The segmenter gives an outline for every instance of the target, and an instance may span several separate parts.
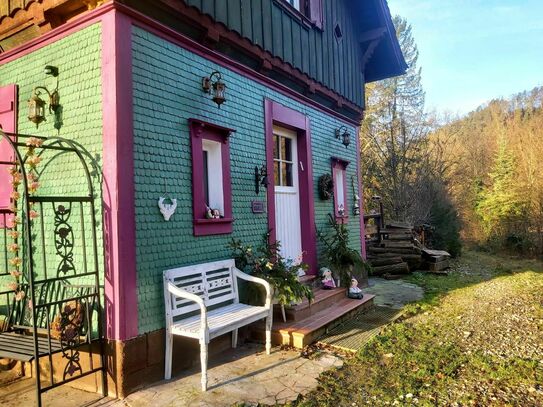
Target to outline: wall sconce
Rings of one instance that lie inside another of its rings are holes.
[[[264,188],[267,188],[269,183],[267,170],[265,166],[264,165],[260,168],[257,166],[255,166],[255,193],[258,195],[260,191],[260,186],[264,186]]]
[[[31,96],[28,102],[28,120],[36,124],[36,127],[45,120],[45,110],[46,102],[40,98],[43,90],[49,97],[49,113],[51,114],[57,111],[60,106],[60,99],[58,91],[58,79],[57,80],[57,84],[54,90],[51,93],[45,86],[39,86],[34,88]],[[46,75],[50,75],[56,77],[58,77],[58,68],[51,66],[46,66],[44,71]]]
[[[342,139],[342,143],[344,144],[346,148],[350,145],[350,135],[347,127],[345,126],[341,126],[340,128],[335,130],[335,135],[336,139]]]
[[[225,94],[226,86],[222,79],[220,72],[214,70],[209,77],[202,77],[202,88],[205,93],[212,94],[212,99],[218,106],[220,109],[221,104],[226,101]]]

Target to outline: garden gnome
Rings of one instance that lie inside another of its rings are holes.
[[[322,283],[323,284],[322,288],[325,289],[331,289],[336,288],[336,285],[334,280],[332,276],[332,272],[330,269],[326,268],[322,268],[321,271],[323,276]]]
[[[362,299],[363,295],[362,291],[358,286],[358,282],[355,278],[351,278],[351,285],[348,292],[348,297],[352,299]]]

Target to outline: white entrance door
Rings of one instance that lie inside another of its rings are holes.
[[[284,258],[294,260],[299,259],[302,249],[298,172],[297,136],[295,132],[281,127],[274,126],[274,177],[276,236],[281,245],[281,254]]]

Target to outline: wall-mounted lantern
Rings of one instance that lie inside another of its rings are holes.
[[[49,96],[49,113],[51,114],[57,111],[60,106],[60,99],[58,91],[58,79],[57,81],[57,85],[51,93],[45,86],[38,86],[34,88],[31,96],[28,102],[28,120],[36,124],[36,127],[45,120],[45,109],[46,103],[40,96],[43,90]],[[45,74],[58,77],[58,68],[51,66],[45,66]]]
[[[202,77],[202,89],[205,93],[212,94],[212,100],[217,104],[219,108],[226,100],[225,96],[226,86],[222,79],[220,72],[214,70],[209,77]]]
[[[267,188],[269,183],[267,171],[266,167],[264,165],[260,168],[257,166],[255,166],[255,193],[258,195],[260,192],[260,186]]]
[[[336,139],[340,139],[342,140],[342,144],[347,148],[350,144],[350,134],[347,127],[345,126],[341,126],[341,127],[335,130],[335,135]]]

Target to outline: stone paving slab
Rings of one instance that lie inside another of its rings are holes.
[[[156,406],[230,406],[241,401],[253,405],[262,404],[266,405],[283,404],[296,399],[299,394],[305,394],[317,386],[317,378],[325,370],[343,365],[341,359],[325,353],[315,360],[301,358],[298,352],[274,348],[271,355],[255,351],[262,348],[254,345],[247,345],[231,353],[208,370],[209,385],[207,393],[200,392],[200,376],[199,371],[190,372],[187,376],[167,382],[163,382],[147,389],[136,392],[115,406],[141,407],[150,405]]]
[[[329,354],[322,354],[310,359],[302,358],[299,352],[274,348],[271,355],[266,355],[261,345],[248,344],[226,352],[219,358],[211,359],[208,371],[209,384],[208,391],[204,393],[200,390],[200,369],[189,371],[182,377],[161,382],[132,394],[123,400],[103,399],[99,395],[63,386],[43,394],[44,406],[59,407],[85,406],[92,407],[142,407],[183,406],[212,407],[231,406],[237,403],[245,402],[249,405],[268,405],[283,404],[296,399],[299,394],[305,394],[317,387],[317,377],[324,371],[334,367],[340,367],[343,363],[341,359]],[[0,388],[0,406],[5,407],[34,406],[35,400],[34,381],[30,379],[20,379]]]
[[[420,300],[424,295],[424,291],[421,287],[414,284],[408,283],[402,280],[386,280],[381,278],[371,277],[369,280],[369,287],[362,289],[364,293],[372,294],[376,296],[373,303],[378,306],[387,306],[393,308],[400,309],[408,303]]]

